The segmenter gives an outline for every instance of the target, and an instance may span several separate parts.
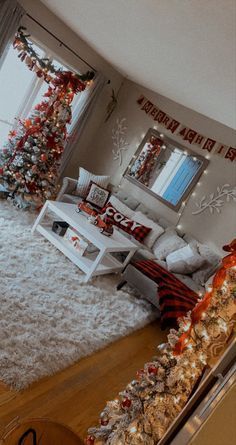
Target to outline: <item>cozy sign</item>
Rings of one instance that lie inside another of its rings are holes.
[[[144,96],[142,95],[138,98],[137,103],[141,109],[147,114],[155,121],[164,128],[174,134],[180,137],[185,141],[194,146],[197,146],[202,149],[215,154],[231,161],[232,162],[236,160],[236,148],[225,145],[213,139],[209,138],[186,126],[180,122],[173,118],[155,105],[149,100]]]

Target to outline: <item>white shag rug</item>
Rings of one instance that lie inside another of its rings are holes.
[[[76,266],[39,234],[31,234],[31,226],[35,218],[35,214],[14,209],[8,202],[0,200],[0,379],[11,387],[20,390],[43,377],[51,375],[119,338],[143,326],[155,318],[157,314],[151,305],[144,300],[138,298],[132,292],[116,291],[117,276],[111,275],[95,278],[90,283],[83,283],[83,275]]]

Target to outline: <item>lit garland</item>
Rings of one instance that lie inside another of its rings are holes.
[[[236,240],[229,245],[224,248],[232,252],[222,260],[222,265],[213,280],[212,288],[187,316],[179,321],[179,331],[171,329],[168,338],[168,343],[159,346],[160,354],[150,362],[145,364],[144,368],[137,373],[137,379],[128,384],[125,390],[119,394],[121,398],[108,402],[100,418],[100,428],[91,428],[85,442],[88,445],[155,445],[163,436],[170,425],[186,404],[195,386],[207,365],[209,366],[215,346],[218,351],[218,343],[225,345],[232,332],[234,326],[236,310],[235,302],[236,290]]]
[[[32,45],[27,39],[28,35],[24,34],[23,29],[20,27],[14,42],[14,46],[19,52],[19,56],[39,77],[43,77],[46,82],[50,83],[48,90],[44,95],[45,99],[39,104],[35,108],[28,119],[19,120],[16,130],[9,132],[8,141],[0,151],[0,177],[5,190],[9,193],[8,197],[18,208],[25,208],[31,205],[38,207],[42,205],[46,199],[53,199],[57,192],[56,182],[61,158],[67,138],[67,126],[71,121],[71,105],[74,95],[83,92],[95,73],[89,72],[85,75],[81,75],[68,71],[56,70],[51,62],[46,59],[41,59],[34,50]]]
[[[56,68],[51,61],[47,58],[41,58],[37,53],[34,48],[33,43],[29,39],[30,35],[25,33],[26,28],[21,26],[16,34],[14,39],[13,46],[19,53],[18,57],[25,62],[29,69],[34,71],[38,77],[44,77],[44,80],[49,83],[54,79],[49,73],[53,74],[58,76],[62,71]],[[84,74],[74,74],[75,78],[83,82],[89,82],[94,76],[94,72],[90,71]]]

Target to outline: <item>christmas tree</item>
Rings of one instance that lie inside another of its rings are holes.
[[[33,45],[29,41],[21,28],[15,39],[14,46],[20,52],[19,56],[30,68],[34,70],[37,76],[42,77],[50,85],[43,101],[35,107],[29,118],[23,120],[19,120],[17,128],[9,133],[8,140],[0,152],[0,181],[5,190],[9,192],[8,196],[18,208],[33,206],[40,207],[46,199],[55,197],[57,190],[57,180],[61,157],[67,138],[67,125],[71,120],[71,103],[75,95],[85,89],[88,81],[92,79],[94,73],[90,72],[83,76],[67,71],[56,71],[50,63],[39,58],[33,49]],[[48,73],[53,73],[53,77]]]
[[[130,382],[118,398],[108,403],[101,414],[99,427],[91,428],[85,442],[88,445],[154,445],[158,443],[186,404],[204,371],[209,371],[210,367],[214,365],[220,352],[222,352],[234,328],[236,311],[235,299],[236,293],[236,239],[228,246],[224,246],[224,250],[232,252],[223,259],[221,267],[214,277],[212,286],[202,299],[197,304],[193,310],[180,320],[178,331],[171,328],[168,338],[168,343],[159,346],[159,355],[153,358],[150,362],[145,364],[142,370],[138,371],[136,379]]]

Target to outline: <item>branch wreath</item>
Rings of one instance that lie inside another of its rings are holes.
[[[119,161],[119,165],[121,166],[123,161],[123,151],[125,151],[128,149],[128,145],[129,145],[126,139],[126,133],[127,127],[125,124],[126,118],[119,119],[119,117],[116,121],[116,125],[117,126],[112,129],[112,135],[113,145],[116,149],[112,150],[113,155],[113,159]]]
[[[228,184],[224,184],[222,187],[218,186],[216,192],[210,194],[209,196],[209,200],[206,199],[208,198],[204,195],[201,199],[199,203],[195,203],[198,208],[199,209],[194,212],[191,214],[195,215],[199,214],[207,209],[209,209],[210,213],[213,214],[215,210],[217,213],[221,213],[221,209],[220,209],[225,203],[226,202],[230,202],[230,199],[233,199],[233,201],[236,201],[236,189],[234,186],[233,188]],[[226,201],[225,201],[221,198],[225,198],[226,196]]]

